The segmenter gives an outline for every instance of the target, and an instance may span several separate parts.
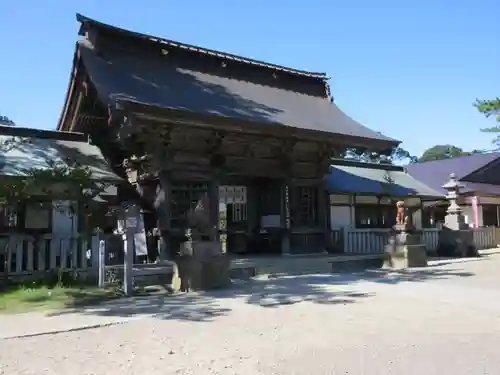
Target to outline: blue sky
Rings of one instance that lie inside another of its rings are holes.
[[[254,0],[250,2],[186,0],[181,1],[157,0],[127,1],[104,0],[70,1],[54,0],[38,1],[19,0],[2,2],[0,28],[0,114],[8,116],[19,125],[48,129],[55,129],[67,88],[78,27],[75,17],[76,11],[98,20],[134,30],[297,68],[328,73],[333,94],[338,105],[352,117],[369,127],[403,141],[403,146],[416,155],[435,144],[450,143],[467,149],[491,147],[490,135],[481,133],[478,129],[494,125],[493,120],[484,119],[472,106],[474,99],[500,97],[500,21],[500,2],[496,0],[457,1],[445,0],[398,1],[394,0],[310,0],[306,1]]]

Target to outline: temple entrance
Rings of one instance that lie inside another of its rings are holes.
[[[281,254],[281,239],[283,231],[283,222],[281,212],[282,208],[281,181],[277,180],[259,178],[251,180],[245,185],[224,185],[219,187],[219,211],[221,235],[221,241],[224,247],[229,253],[239,255],[264,255]]]

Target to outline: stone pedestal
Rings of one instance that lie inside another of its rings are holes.
[[[177,259],[177,263],[179,271],[177,275],[178,279],[171,284],[178,286],[180,291],[204,290],[226,286],[230,283],[229,274],[230,262],[229,257],[221,252],[221,246],[219,242],[215,241],[192,241],[184,245],[191,247],[191,255],[186,252]]]
[[[473,231],[466,225],[461,229],[452,229],[446,226],[445,225],[439,234],[439,238],[437,248],[437,255],[445,257],[461,257],[478,256],[478,253],[473,241]]]
[[[384,268],[401,269],[415,267],[423,267],[427,266],[427,253],[425,245],[421,242],[421,234],[418,232],[406,232],[404,228],[395,227],[395,233],[390,237],[389,242],[386,246],[385,251]]]

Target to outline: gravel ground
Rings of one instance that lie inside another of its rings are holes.
[[[262,280],[209,295],[186,295],[173,298],[153,298],[119,302],[101,308],[45,317],[38,314],[0,318],[0,332],[9,330],[14,337],[16,325],[31,320],[31,327],[35,327],[35,322],[55,330],[59,321],[62,329],[77,328],[95,321],[99,324],[117,323],[111,326],[24,338],[0,339],[0,374],[139,374],[143,375],[168,374],[298,374],[302,375],[343,374],[417,374],[421,375],[448,374],[500,374],[500,288],[497,275],[500,268],[500,255],[491,255],[476,261],[445,263],[423,270],[385,275],[378,273],[368,273],[357,275],[322,275]]]

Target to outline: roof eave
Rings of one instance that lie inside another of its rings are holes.
[[[176,109],[162,107],[147,103],[140,102],[126,98],[116,99],[116,106],[120,109],[130,113],[141,114],[147,115],[149,111],[152,117],[170,117],[174,123],[182,123],[186,125],[199,126],[213,126],[214,119],[220,126],[227,125],[228,129],[241,132],[247,132],[252,133],[252,127],[258,126],[261,123],[248,120],[229,118],[218,116],[203,115]],[[259,129],[259,133],[283,138],[283,129],[288,129],[289,136],[302,138],[306,134],[310,134],[312,138],[325,138],[325,136],[333,140],[337,140],[341,139],[343,144],[349,147],[365,147],[370,150],[383,152],[398,146],[400,141],[389,139],[380,139],[361,137],[343,134],[325,132],[318,130],[313,130],[297,128],[277,123],[278,128],[266,124]],[[244,125],[246,129],[237,126],[237,123]]]
[[[58,121],[57,130],[60,131],[68,131],[71,129],[64,129],[64,126],[67,122],[67,117],[70,106],[73,99],[76,86],[76,81],[77,73],[80,63],[80,55],[79,50],[78,43],[76,43],[72,66],[69,80],[62,112]]]

